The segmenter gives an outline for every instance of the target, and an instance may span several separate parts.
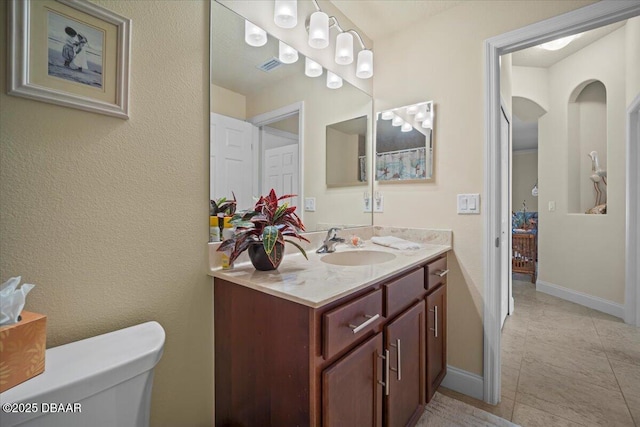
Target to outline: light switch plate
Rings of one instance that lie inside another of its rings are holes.
[[[383,196],[380,192],[376,192],[374,197],[373,200],[374,206],[373,206],[375,214],[376,213],[382,213],[384,209],[384,201]]]
[[[316,208],[316,199],[313,197],[306,197],[304,200],[304,210],[308,212],[315,212]]]
[[[556,210],[556,205],[555,201],[549,201],[548,205],[548,209],[551,213],[552,212]]]
[[[473,194],[457,194],[457,214],[480,214],[480,198],[478,192]]]

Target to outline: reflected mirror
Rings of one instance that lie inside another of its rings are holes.
[[[367,163],[366,148],[368,121],[366,115],[327,126],[326,131],[326,161],[327,165],[326,180],[327,187],[343,187],[357,185],[367,185]]]
[[[433,178],[433,136],[434,110],[432,100],[383,111],[376,114],[376,144],[375,175],[376,181],[399,181],[428,180]]]
[[[297,198],[292,200],[308,231],[326,230],[332,227],[368,226],[372,224],[372,214],[364,212],[362,185],[370,185],[373,180],[370,166],[359,167],[359,162],[372,162],[372,99],[366,93],[344,81],[341,87],[334,89],[327,88],[327,69],[318,77],[308,77],[305,73],[306,58],[301,54],[291,64],[279,61],[279,40],[266,33],[266,43],[260,46],[251,46],[245,42],[245,19],[222,4],[212,0],[211,4],[210,199],[236,196],[238,210],[251,209],[256,198],[274,188],[278,194],[298,194]],[[336,148],[326,140],[327,129],[340,123],[348,123],[355,118],[359,126],[357,149],[352,147],[356,166],[335,160],[330,155]],[[349,176],[349,182],[343,179],[339,185],[330,184],[328,177]],[[356,170],[353,174],[345,169]]]

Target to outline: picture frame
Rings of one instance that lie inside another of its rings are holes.
[[[125,119],[129,119],[129,92],[131,20],[85,0],[9,0],[8,5],[9,32],[8,47],[8,94]]]

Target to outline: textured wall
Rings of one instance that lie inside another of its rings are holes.
[[[452,228],[454,235],[454,256],[450,257],[451,267],[448,303],[450,316],[448,350],[450,365],[482,375],[483,332],[482,328],[483,306],[483,261],[482,245],[483,215],[456,215],[456,194],[461,193],[482,193],[484,132],[483,89],[483,40],[594,2],[588,0],[555,2],[545,1],[468,1],[383,40],[375,40],[376,56],[374,94],[377,111],[430,98],[435,101],[435,182],[422,184],[380,185],[376,188],[384,193],[385,213],[374,215],[374,225],[443,228]],[[481,194],[481,211],[484,208]]]
[[[48,315],[47,346],[55,346],[150,320],[160,321],[167,333],[165,352],[156,372],[152,404],[152,426],[208,426],[212,424],[212,286],[207,273],[208,159],[208,2],[194,1],[100,1],[96,3],[132,19],[131,72],[131,119],[127,121],[6,95],[6,66],[0,67],[0,236],[0,279],[20,274],[36,287],[31,293],[25,308]],[[0,6],[0,58],[6,58],[6,4]]]

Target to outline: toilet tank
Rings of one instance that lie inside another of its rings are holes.
[[[45,367],[44,373],[0,394],[0,426],[5,427],[87,427],[145,427],[149,425],[150,403],[154,368],[162,355],[165,338],[165,332],[158,322],[149,322],[46,350]]]

